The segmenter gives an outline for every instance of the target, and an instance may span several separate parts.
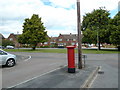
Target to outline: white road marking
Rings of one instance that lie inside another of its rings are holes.
[[[29,54],[29,58],[24,60],[25,61],[27,61],[32,58],[31,57]]]
[[[61,67],[54,69],[48,72],[42,74],[38,76],[32,78],[24,81],[20,83],[13,86],[7,87],[9,88],[13,88],[14,87],[25,83],[37,78],[47,74],[57,70],[61,69]],[[66,66],[68,65],[64,65],[62,68]]]

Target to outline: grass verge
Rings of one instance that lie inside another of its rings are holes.
[[[34,50],[30,49],[4,49],[5,51],[12,52],[32,52],[45,53],[67,53],[67,49],[38,49]],[[109,54],[116,53],[120,53],[119,51],[112,49],[104,49],[97,51],[99,50],[93,49],[82,49],[82,53],[87,54]],[[79,52],[77,51],[79,50],[75,49],[75,53]]]

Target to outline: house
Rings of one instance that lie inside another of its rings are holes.
[[[53,48],[55,47],[59,47],[57,45],[57,38],[59,37],[50,37],[49,41],[50,47],[54,47]]]
[[[18,41],[18,36],[21,34],[16,34],[12,33],[8,36],[7,40],[9,40],[13,42],[15,46],[16,48],[17,46],[17,48],[21,46],[20,42],[19,44]]]
[[[50,46],[50,37],[47,35],[46,37],[48,41],[43,43],[38,43],[37,46],[38,47],[44,46],[42,47],[46,46]]]
[[[57,43],[57,38],[59,37],[50,37],[50,41],[49,39],[50,44],[54,44]]]
[[[2,39],[2,40],[6,38],[0,33],[0,39]]]
[[[0,49],[2,46],[2,40],[6,39],[5,38],[0,32]]]
[[[73,34],[71,33],[69,34],[59,34],[59,36],[57,37],[51,37],[47,36],[48,40],[47,42],[42,43],[38,43],[37,47],[39,47],[43,46],[43,47],[45,46],[48,47],[46,46],[51,47],[65,47],[71,45],[76,45],[74,46],[78,45],[78,41],[77,37],[78,39],[77,34]],[[7,39],[14,42],[16,48],[17,47],[21,47],[23,45],[17,42],[19,41],[17,39],[20,34],[15,34],[11,33]]]
[[[71,45],[75,45],[75,47],[78,43],[77,34],[73,34],[69,33],[71,34],[60,34],[58,37],[56,43],[57,41],[58,47],[65,47]]]
[[[57,37],[49,37],[47,42],[41,43],[40,43],[36,46],[40,47],[41,46],[56,47],[65,47],[69,45],[75,45],[75,47],[78,43],[76,42],[78,42],[77,38],[77,34],[73,34],[69,33],[71,34],[61,34]]]

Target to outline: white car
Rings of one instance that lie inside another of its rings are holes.
[[[16,63],[16,55],[11,54],[2,50],[1,48],[0,51],[0,66],[5,65],[9,67],[11,67],[15,65]]]
[[[14,47],[12,46],[6,46],[7,49],[14,49]]]

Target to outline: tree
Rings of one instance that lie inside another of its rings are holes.
[[[35,14],[34,13],[30,19],[29,18],[25,19],[25,21],[23,25],[23,34],[18,37],[18,39],[19,43],[24,44],[30,44],[33,50],[35,50],[38,43],[43,43],[47,41],[47,31],[45,31],[45,28],[42,21],[41,22],[41,18],[39,18],[39,16]]]
[[[107,27],[108,27],[110,18],[109,15],[110,15],[109,11],[105,10],[105,8],[101,8],[101,7],[98,9],[94,10],[90,13],[87,13],[84,17],[83,15],[82,28],[84,39],[85,37],[87,41],[88,40],[89,43],[96,43],[97,41],[98,45],[98,49],[100,50],[100,44],[103,43],[107,43],[105,42],[109,43],[109,38],[107,38],[105,37],[109,37],[110,33],[110,32]],[[90,34],[88,33],[89,31],[90,33]]]
[[[95,33],[97,33],[89,29],[86,29],[85,33],[84,31],[83,33],[84,37],[82,39],[82,43],[85,43],[90,44],[95,43],[95,45],[97,41],[94,39],[97,37]]]
[[[114,17],[111,21],[111,27],[109,29],[111,30],[111,34],[110,39],[111,43],[118,47],[119,52],[120,50],[120,10]]]

